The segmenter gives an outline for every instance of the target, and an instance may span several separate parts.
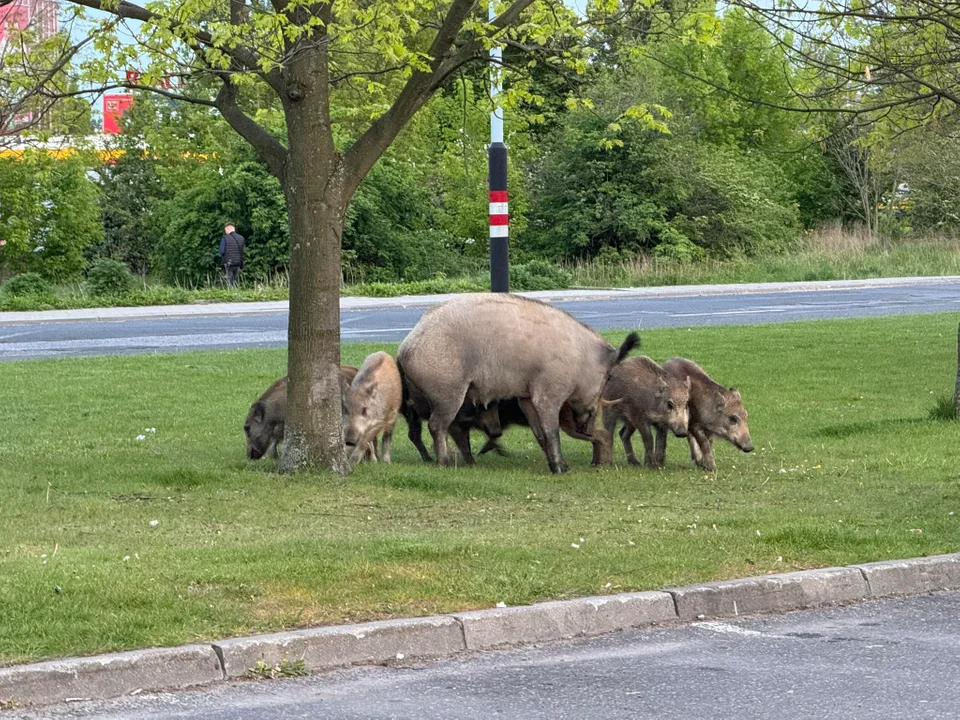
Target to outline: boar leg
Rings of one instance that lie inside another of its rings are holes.
[[[619,432],[619,436],[623,445],[628,464],[633,465],[641,465],[636,457],[631,438],[636,429],[629,421],[625,421]]]
[[[458,423],[455,422],[450,425],[449,432],[463,458],[464,465],[474,465],[475,461],[472,454],[469,437],[469,429]]]
[[[447,437],[454,419],[459,411],[463,401],[464,390],[461,395],[452,402],[448,400],[446,405],[435,405],[432,411],[428,426],[434,441],[434,448],[438,464],[442,466],[451,466],[451,460],[447,443]]]
[[[696,442],[699,444],[702,455],[700,460],[694,459],[697,464],[701,469],[712,472],[716,470],[716,465],[712,451],[712,443],[709,432],[698,426],[691,434],[696,436]]]
[[[612,464],[613,460],[612,453],[614,432],[617,424],[622,417],[614,405],[605,405],[603,411],[602,417],[603,423],[603,428],[599,432],[603,433],[604,437],[603,455],[598,458],[597,445],[594,445],[594,460],[593,464],[597,465],[608,464]]]
[[[363,438],[354,446],[349,454],[348,459],[351,465],[365,459],[371,462],[377,462],[376,436],[372,441],[367,440]]]
[[[384,463],[391,463],[391,450],[393,430],[394,429],[390,428],[383,432],[381,443],[381,458]]]
[[[420,417],[413,408],[404,408],[403,414],[408,426],[408,437],[411,442],[418,451],[423,461],[427,463],[433,463],[433,458],[429,453],[422,439],[422,422]]]
[[[586,428],[591,428],[592,432],[585,432],[578,428],[571,409],[568,405],[564,404],[561,409],[559,419],[560,429],[569,436],[575,439],[589,441],[593,447],[593,458],[590,465],[600,466],[608,454],[604,431],[596,429],[596,413],[591,414],[586,424]]]
[[[509,456],[509,452],[499,444],[498,438],[489,437],[482,448],[480,450],[478,454],[482,455],[492,450],[502,457],[506,457]]]
[[[542,445],[551,471],[555,474],[561,474],[569,471],[569,467],[562,455],[560,447],[560,427],[559,423],[560,407],[541,398],[531,400],[535,417],[543,440]],[[533,428],[533,418],[524,410]]]
[[[650,424],[646,422],[641,422],[638,427],[644,446],[645,458],[644,463],[647,468],[652,469],[658,469],[661,467],[656,462],[656,456],[653,436],[651,431]]]
[[[542,451],[546,454],[546,450],[543,432],[536,409],[529,399],[519,399],[519,404],[522,412],[530,428]]]
[[[666,426],[657,425],[656,428],[655,451],[655,460],[658,466],[662,468],[665,464],[665,460],[667,439],[667,430]]]

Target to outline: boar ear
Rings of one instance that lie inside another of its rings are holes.
[[[662,389],[666,388],[668,384],[666,380],[663,376],[658,376],[657,381],[658,379],[658,386],[661,390]]]
[[[741,395],[738,389],[734,387],[730,387],[729,390],[732,395],[735,399],[739,400],[741,399]]]
[[[717,408],[722,411],[726,403],[726,399],[723,392],[718,391],[715,396],[715,403]]]
[[[256,422],[262,422],[264,418],[265,412],[265,408],[263,404],[258,401],[253,406],[251,409],[251,419]]]
[[[367,386],[366,391],[368,395],[373,396],[377,389],[378,385],[376,382],[374,382]]]
[[[689,391],[691,387],[691,380],[690,376],[686,376],[685,379],[685,383],[686,387]]]

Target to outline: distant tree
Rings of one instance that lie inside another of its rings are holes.
[[[52,280],[64,280],[76,275],[84,265],[84,249],[102,239],[97,186],[87,178],[88,158],[77,156],[56,160],[42,151],[28,150],[17,156],[0,158],[0,266],[11,272],[34,271]]]

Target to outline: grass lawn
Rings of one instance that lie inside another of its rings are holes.
[[[392,466],[364,465],[346,480],[322,476],[278,477],[270,461],[246,462],[241,425],[250,403],[284,370],[285,357],[279,350],[0,363],[0,663],[196,641],[305,625],[367,620],[666,586],[771,572],[960,550],[960,424],[927,419],[937,397],[951,390],[956,366],[956,314],[885,319],[645,332],[644,351],[659,360],[678,353],[699,360],[719,381],[742,389],[757,452],[748,456],[718,442],[716,475],[694,471],[683,441],[671,439],[665,472],[623,467],[588,469],[589,444],[563,439],[572,475],[552,477],[528,430],[515,429],[505,437],[513,458],[483,457],[476,468],[443,471],[419,463],[400,423]],[[358,365],[366,353],[385,346],[346,346],[344,361]]]

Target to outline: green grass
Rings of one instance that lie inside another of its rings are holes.
[[[956,366],[956,315],[644,332],[644,351],[660,360],[675,353],[698,359],[718,380],[742,389],[757,452],[748,456],[718,442],[716,475],[694,471],[682,441],[671,439],[665,472],[620,467],[589,469],[589,446],[567,438],[563,444],[574,473],[552,477],[528,430],[515,429],[505,438],[513,457],[481,457],[477,468],[442,470],[420,464],[400,425],[392,466],[362,464],[350,478],[276,476],[271,461],[246,462],[241,427],[249,404],[284,370],[283,352],[257,351],[0,363],[0,515],[0,663],[182,643],[297,626],[415,615],[666,586],[769,572],[956,551],[960,545],[960,424],[929,420],[936,396],[952,387]],[[349,345],[343,359],[355,365],[376,346]]]

